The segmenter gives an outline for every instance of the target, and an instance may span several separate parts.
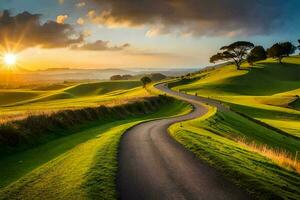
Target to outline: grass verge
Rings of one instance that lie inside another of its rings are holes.
[[[268,135],[267,129],[256,124],[252,124],[238,115],[227,116],[228,113],[218,113],[212,116],[189,121],[172,125],[169,129],[171,136],[201,159],[222,172],[226,177],[234,182],[239,186],[249,191],[252,195],[258,199],[300,199],[300,177],[297,171],[286,166],[280,166],[275,160],[259,151],[256,151],[250,146],[235,140],[241,137],[248,137],[255,141],[260,141],[263,143],[273,144],[273,147],[279,145],[284,146],[294,152],[299,146],[297,140],[288,142],[289,138],[285,138],[285,136],[278,135],[275,138],[272,132]]]

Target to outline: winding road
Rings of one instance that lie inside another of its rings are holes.
[[[223,177],[220,173],[200,160],[195,155],[171,138],[167,132],[168,127],[172,124],[178,122],[196,118],[205,114],[209,110],[205,107],[196,102],[201,101],[217,107],[220,109],[227,109],[217,102],[212,100],[176,92],[169,89],[164,84],[160,84],[155,87],[164,92],[175,96],[190,103],[194,106],[194,110],[190,113],[186,115],[165,119],[156,120],[140,124],[127,131],[122,138],[120,146],[119,163],[119,169],[117,181],[117,187],[121,200],[147,200],[184,199],[197,200],[202,199],[207,200],[214,199],[212,200],[226,199],[230,200],[239,199],[250,199],[249,195]]]

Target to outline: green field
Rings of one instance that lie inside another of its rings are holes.
[[[194,75],[193,79],[187,84],[176,86],[172,89],[183,91],[192,94],[197,93],[199,96],[203,96],[220,100],[229,104],[231,108],[284,131],[295,136],[300,137],[300,111],[297,109],[299,105],[298,97],[300,94],[300,56],[295,56],[284,59],[284,64],[278,64],[277,61],[270,59],[257,63],[252,68],[244,63],[244,70],[236,70],[234,66],[230,65]]]
[[[32,114],[44,112],[51,112],[63,109],[70,109],[86,107],[93,107],[101,105],[116,105],[121,103],[125,103],[133,99],[151,95],[144,89],[143,89],[140,81],[108,81],[104,82],[78,83],[52,84],[44,86],[21,89],[0,89],[0,115],[3,121],[18,118]]]
[[[25,151],[1,158],[0,163],[0,174],[1,178],[0,183],[0,199],[36,199],[42,196],[46,199],[68,199],[72,198],[81,199],[94,199],[95,196],[105,199],[116,199],[116,192],[115,181],[117,170],[117,151],[121,136],[127,129],[138,123],[155,118],[166,117],[183,114],[189,112],[192,108],[187,104],[174,100],[165,105],[161,105],[159,109],[151,114],[138,115],[129,117],[125,120],[117,120],[107,123],[92,122],[76,128],[65,136],[51,141],[47,143]]]

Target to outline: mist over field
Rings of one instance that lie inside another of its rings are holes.
[[[166,76],[181,76],[188,73],[193,72],[199,70],[191,68],[183,69],[172,69],[168,68],[146,69],[141,68],[119,69],[110,68],[106,69],[83,69],[61,68],[50,68],[50,69],[31,71],[22,69],[18,71],[14,72],[13,78],[8,72],[1,73],[0,76],[3,80],[8,79],[20,83],[26,83],[49,82],[56,82],[71,81],[94,80],[109,80],[111,76],[116,75],[130,75],[134,76],[146,74],[156,73],[160,73]],[[0,84],[5,84],[5,81]]]

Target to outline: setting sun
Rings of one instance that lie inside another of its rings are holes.
[[[4,57],[4,63],[7,65],[12,65],[16,64],[16,59],[17,61],[16,55],[9,53],[10,54],[5,54]]]

